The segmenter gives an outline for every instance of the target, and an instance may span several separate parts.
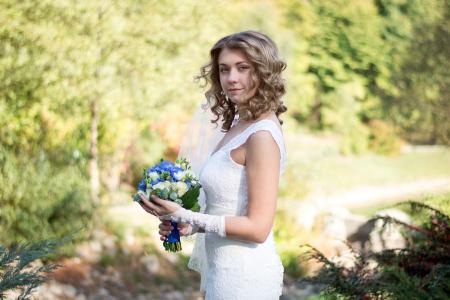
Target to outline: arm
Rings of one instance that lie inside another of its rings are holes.
[[[270,232],[273,222],[275,214],[279,180],[280,154],[279,149],[275,141],[269,132],[263,131],[258,131],[249,137],[246,143],[246,167],[248,190],[248,211],[246,216],[217,216],[193,212],[182,208],[176,203],[160,199],[152,195],[153,203],[144,198],[142,205],[149,212],[161,216],[168,215],[173,221],[187,223],[198,226],[206,232],[214,232],[222,236],[226,236],[236,239],[260,243],[264,242]]]
[[[265,241],[270,232],[275,216],[279,179],[280,157],[280,151],[276,143],[270,133],[266,131],[258,131],[249,137],[246,144],[246,167],[248,190],[248,211],[246,216],[226,217],[226,232],[228,237],[261,243]]]

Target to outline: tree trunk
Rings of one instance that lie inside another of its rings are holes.
[[[98,111],[97,100],[92,100],[90,105],[91,121],[91,129],[90,152],[89,170],[90,180],[91,194],[91,198],[95,205],[99,205],[100,180],[98,162]]]
[[[91,124],[90,156],[89,167],[91,198],[95,206],[100,206],[100,180],[98,150],[98,119],[99,103],[102,93],[96,90],[95,94],[91,100],[90,104]],[[103,62],[104,56],[101,40],[101,33],[98,29],[96,36],[97,43],[99,47],[98,51],[97,64],[98,64],[94,74],[94,78],[98,84],[100,81],[100,74],[99,70]],[[104,14],[107,8],[104,2],[103,6],[98,9],[97,14],[97,18],[99,29]]]

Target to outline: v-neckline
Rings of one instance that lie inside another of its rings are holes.
[[[216,154],[226,147],[228,145],[238,137],[245,132],[251,127],[256,124],[262,121],[267,120],[273,122],[275,125],[275,122],[273,120],[269,119],[262,119],[258,121],[253,123],[246,128],[241,132],[232,138],[226,143],[223,145],[209,156],[210,157],[214,156]]]
[[[228,141],[228,142],[223,145],[218,149],[210,155],[210,157],[214,156],[216,154],[222,150],[222,149],[228,145],[235,139],[243,133],[249,128],[254,124],[252,124],[246,128],[241,132],[239,133]]]

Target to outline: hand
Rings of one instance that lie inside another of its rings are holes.
[[[152,201],[148,201],[150,200],[145,196],[146,195],[140,194],[141,200],[139,203],[144,210],[153,215],[158,217],[162,217],[173,213],[182,208],[181,206],[174,202],[167,200],[160,199],[160,198],[155,195],[151,195],[151,197]]]
[[[168,220],[161,220],[159,227],[160,240],[165,241],[173,228],[170,221]],[[187,236],[192,230],[191,225],[182,223],[178,223],[177,225],[178,231],[179,229],[180,236]]]

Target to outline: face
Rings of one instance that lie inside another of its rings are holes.
[[[221,87],[231,101],[238,106],[254,96],[258,85],[252,88],[251,83],[252,66],[243,51],[236,49],[230,49],[226,48],[221,51],[218,59],[220,79]]]

